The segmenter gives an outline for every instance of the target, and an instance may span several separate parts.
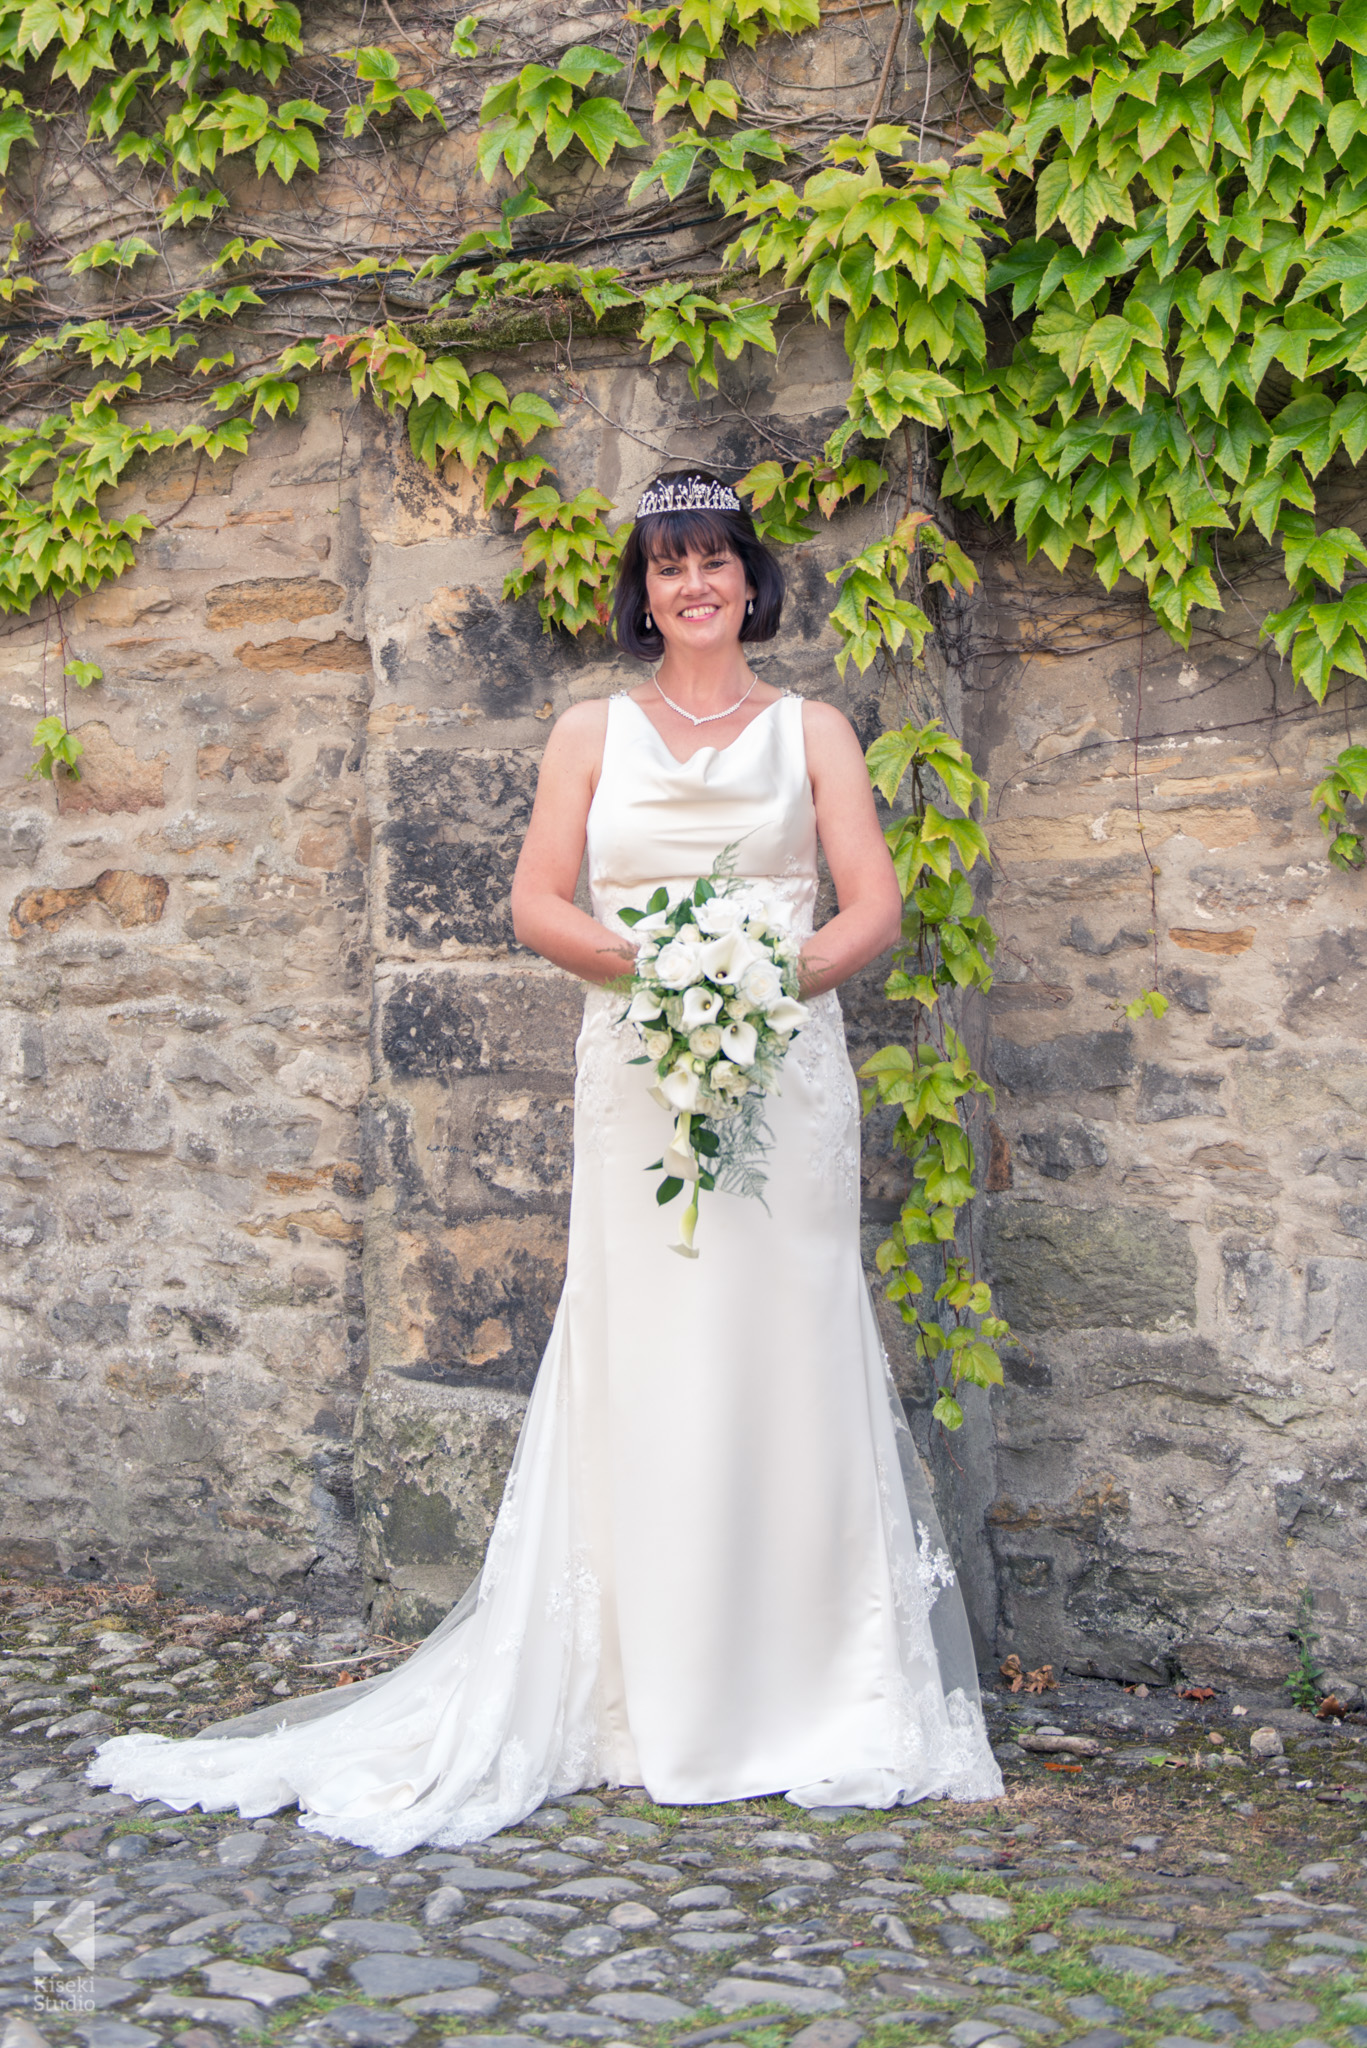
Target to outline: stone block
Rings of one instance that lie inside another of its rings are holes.
[[[340,865],[354,850],[352,835],[340,826],[313,828],[301,834],[296,849],[296,858],[302,866],[331,869]]]
[[[318,1117],[285,1112],[273,1113],[253,1105],[241,1104],[228,1109],[222,1120],[232,1161],[239,1168],[285,1168],[304,1165],[311,1159],[322,1127]]]
[[[1123,927],[1104,938],[1093,934],[1085,919],[1076,916],[1060,939],[1061,944],[1091,957],[1105,957],[1121,949],[1135,947],[1147,947],[1151,942],[1149,932],[1141,927]]]
[[[1037,1131],[1021,1133],[1017,1145],[1027,1161],[1047,1178],[1068,1179],[1074,1172],[1099,1169],[1107,1164],[1109,1155],[1100,1126],[1078,1120],[1059,1122]]]
[[[33,1250],[45,1241],[51,1233],[53,1220],[51,1212],[32,1201],[0,1202],[0,1245],[13,1250]]]
[[[1291,992],[1283,1013],[1283,1023],[1299,1036],[1360,1040],[1367,1034],[1367,930],[1352,928],[1321,933],[1313,940],[1292,941]]]
[[[64,888],[37,888],[24,892],[13,904],[9,919],[10,936],[20,940],[33,927],[51,932],[88,904],[96,901],[124,928],[160,922],[169,893],[169,885],[162,877],[119,870],[104,870],[90,883]]]
[[[44,822],[40,814],[34,811],[15,813],[11,812],[0,821],[0,867],[28,867],[37,859],[42,847],[44,830]]]
[[[276,620],[293,622],[342,610],[347,602],[347,593],[338,583],[315,576],[280,578],[260,578],[220,586],[208,593],[205,603],[206,623],[214,630],[255,625]]]
[[[289,758],[282,748],[253,740],[238,746],[216,744],[201,746],[196,755],[196,771],[199,779],[230,781],[235,771],[241,770],[253,784],[278,783],[287,779],[290,773]]]
[[[1133,810],[1112,809],[1099,818],[1034,816],[1010,818],[993,824],[993,850],[1009,867],[1012,862],[1067,862],[1071,865],[1101,861],[1121,848],[1139,847],[1138,824]],[[1144,837],[1151,850],[1179,832],[1213,851],[1245,844],[1259,832],[1258,815],[1248,806],[1219,807],[1194,805],[1162,812],[1147,809],[1143,819]]]
[[[127,1303],[111,1301],[93,1296],[73,1296],[62,1297],[49,1311],[48,1322],[55,1336],[63,1343],[106,1345],[126,1340],[129,1332],[129,1308]]]
[[[452,966],[412,972],[396,970],[383,977],[377,992],[377,1070],[397,1081],[517,1073],[562,1078],[573,1073],[574,1046],[582,1020],[582,988],[569,977],[549,968],[479,970]]]
[[[236,656],[244,668],[257,671],[309,674],[335,672],[369,675],[372,669],[369,642],[339,632],[324,641],[289,636],[261,645],[245,643],[236,649]]]
[[[1211,976],[1176,970],[1170,972],[1167,978],[1167,986],[1178,1003],[1189,1012],[1195,1015],[1205,1015],[1210,1013],[1210,996],[1213,983]]]
[[[88,1133],[90,1145],[119,1153],[162,1153],[170,1148],[172,1136],[171,1105],[168,1096],[149,1093],[145,1080],[134,1075],[105,1074],[91,1090],[88,1100]]]
[[[441,1227],[420,1213],[401,1230],[372,1203],[366,1230],[366,1282],[372,1359],[410,1378],[457,1385],[530,1387],[548,1340],[563,1281],[565,1250],[564,1226],[559,1216],[486,1216]]]
[[[1164,1212],[1136,1207],[1081,1209],[1003,1201],[994,1205],[987,1224],[985,1262],[996,1291],[998,1308],[1018,1333],[1065,1329],[1120,1326],[1141,1329],[1169,1329],[1194,1322],[1196,1267],[1188,1226]]]
[[[1132,1033],[1128,1029],[1062,1035],[1033,1044],[1021,1044],[994,1032],[990,1053],[991,1075],[1013,1095],[1110,1091],[1125,1087],[1134,1079],[1135,1065]]]
[[[1233,1078],[1239,1117],[1246,1129],[1255,1132],[1342,1118],[1346,1109],[1359,1119],[1367,1114],[1367,1060],[1307,1058],[1290,1053],[1241,1062]]]
[[[222,1091],[234,1096],[248,1093],[248,1085],[240,1074],[204,1045],[192,1045],[174,1054],[164,1062],[163,1071],[166,1078],[178,1094],[195,1099],[202,1099]]]
[[[133,813],[164,806],[164,775],[169,756],[164,750],[147,761],[140,758],[135,748],[119,743],[103,721],[92,720],[72,729],[83,750],[79,762],[79,779],[65,774],[56,782],[58,811],[63,815]]]
[[[1306,1348],[1322,1347],[1322,1355],[1342,1369],[1362,1364],[1362,1332],[1367,1329],[1367,1258],[1318,1258],[1306,1261],[1304,1272],[1304,1295],[1297,1308],[1296,1323],[1288,1333],[1293,1342]]]
[[[573,1152],[573,1092],[550,1095],[525,1091],[481,1090],[482,1101],[471,1131],[471,1159],[477,1179],[492,1192],[523,1199],[569,1198]]]
[[[582,636],[586,645],[561,634],[546,635],[533,601],[510,605],[476,583],[441,586],[431,592],[412,593],[406,585],[386,588],[383,567],[381,605],[388,617],[381,634],[377,635],[378,657],[391,688],[440,703],[451,698],[453,681],[472,709],[499,720],[539,711],[552,696],[571,686],[590,664],[602,658],[595,635]],[[415,497],[440,500],[446,493],[430,473],[406,474],[400,487]],[[443,537],[451,531],[452,508],[439,503],[430,506]],[[392,617],[394,607],[409,604],[402,617]]]
[[[1176,1070],[1146,1062],[1141,1069],[1136,1117],[1139,1122],[1167,1121],[1192,1116],[1224,1117],[1226,1112],[1217,1099],[1224,1077],[1219,1074]]]
[[[385,821],[378,834],[378,911],[391,941],[419,952],[434,952],[444,946],[497,952],[513,945],[509,898],[513,873],[531,812],[539,756],[526,750],[407,748],[390,753],[385,766]]]
[[[526,1403],[518,1394],[475,1388],[445,1388],[373,1372],[360,1407],[355,1440],[355,1483],[362,1565],[371,1587],[371,1626],[406,1636],[423,1636],[440,1620],[478,1574],[497,1511]]]
[[[1229,929],[1191,928],[1169,928],[1168,937],[1178,947],[1220,957],[1233,957],[1250,950],[1256,939],[1256,928],[1250,926]]]

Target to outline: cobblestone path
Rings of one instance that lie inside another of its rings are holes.
[[[1251,1693],[1196,1699],[1073,1679],[1042,1697],[993,1691],[987,1704],[1008,1793],[990,1805],[804,1813],[777,1799],[677,1812],[625,1793],[567,1797],[490,1842],[462,1852],[425,1848],[388,1860],[299,1830],[293,1813],[245,1824],[235,1815],[176,1814],[89,1787],[83,1761],[103,1735],[141,1724],[180,1734],[246,1705],[379,1669],[398,1652],[351,1627],[277,1616],[211,1614],[94,1593],[49,1598],[26,1586],[0,1600],[0,2015],[4,2047],[219,2048],[268,2042],[332,2048],[433,2048],[443,2038],[493,2048],[583,2040],[639,2048],[929,2048],[1185,2048],[1242,2037],[1270,2048],[1367,2048],[1367,1719],[1325,1725]]]

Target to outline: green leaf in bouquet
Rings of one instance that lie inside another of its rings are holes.
[[[651,896],[646,907],[646,914],[656,914],[668,908],[668,891],[662,884]]]
[[[664,1206],[674,1199],[683,1190],[684,1184],[682,1179],[676,1176],[669,1176],[660,1185],[656,1192],[656,1199],[659,1206]]]
[[[643,1054],[629,1060],[625,1063],[631,1065],[648,1065],[652,1063],[648,1055]]]
[[[629,907],[621,910],[618,914],[620,921],[629,927],[633,927],[642,920],[647,913],[638,909]]]
[[[719,1136],[707,1126],[695,1127],[692,1134],[692,1141],[695,1151],[706,1157],[714,1157],[721,1149]]]

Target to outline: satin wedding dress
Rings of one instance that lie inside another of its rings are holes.
[[[675,1211],[657,1207],[653,1173],[669,1131],[618,996],[589,991],[579,1047],[567,1280],[479,1581],[402,1666],[376,1680],[268,1706],[180,1741],[145,1732],[111,1738],[90,1760],[86,1777],[136,1797],[258,1816],[298,1802],[302,1827],[393,1855],[423,1842],[458,1847],[521,1820],[543,1801],[593,1784],[642,1785],[656,1802],[681,1805],[783,1793],[798,1803],[884,1807],[933,1795],[982,1800],[1003,1788],[985,1733],[964,1606],[878,1336],[859,1255],[858,1103],[835,994],[816,998],[765,1110],[772,1135],[763,1199],[704,1193],[694,1262],[674,1255]],[[817,888],[816,833],[799,698],[786,696],[763,709],[727,748],[704,747],[680,764],[639,706],[626,694],[611,699],[602,774],[587,821],[593,911],[608,925],[664,882],[677,894],[734,843],[738,871],[787,901],[796,933],[810,933]]]

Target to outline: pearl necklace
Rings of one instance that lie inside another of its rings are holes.
[[[743,705],[758,684],[760,679],[752,674],[749,688],[736,703],[724,710],[713,714],[695,715],[680,706],[663,691],[656,676],[652,676],[652,682],[666,705],[678,715],[695,727],[729,717]]]

